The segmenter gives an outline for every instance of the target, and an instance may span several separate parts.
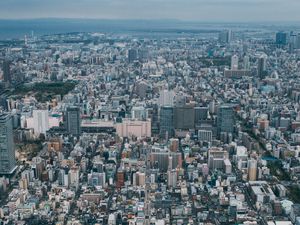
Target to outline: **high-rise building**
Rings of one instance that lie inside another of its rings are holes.
[[[11,75],[10,67],[11,63],[9,60],[4,60],[3,65],[3,78],[4,82],[8,83],[10,84],[12,80]]]
[[[282,32],[277,32],[276,35],[276,44],[279,45],[286,45],[287,43],[287,38],[288,40],[287,36],[288,36],[286,32],[284,32],[280,31]]]
[[[2,113],[1,115],[0,113],[0,174],[12,174],[16,168],[15,153],[13,137],[13,130],[12,119],[11,115]]]
[[[159,150],[157,151],[152,151],[150,154],[150,164],[151,168],[155,169],[159,169],[160,172],[167,172],[167,171],[172,169],[181,168],[182,166],[182,156],[180,152],[174,152],[163,150]]]
[[[46,130],[47,132],[49,128],[49,124],[48,111],[46,110],[33,110],[34,129],[34,134],[38,136],[40,134],[46,134]]]
[[[230,105],[225,105],[227,104],[219,106],[218,110],[217,119],[217,129],[218,135],[219,137],[221,133],[231,133],[231,135],[234,131],[235,120],[234,117],[234,111],[232,106]]]
[[[257,75],[260,79],[264,79],[266,75],[267,71],[266,73],[266,64],[267,56],[268,55],[264,54],[263,55],[262,54],[258,60],[257,73]]]
[[[239,59],[237,55],[233,55],[231,59],[231,70],[238,70],[238,65]]]
[[[251,160],[248,160],[248,180],[251,181],[255,181],[257,177],[257,160],[253,159],[249,159]]]
[[[81,134],[81,125],[80,110],[78,107],[74,107],[68,107],[66,111],[66,126],[67,132],[73,135],[78,136]]]
[[[43,171],[45,170],[44,160],[40,157],[35,157],[32,159],[32,163],[31,168],[34,174],[34,177],[37,179],[41,180]]]
[[[203,120],[207,120],[208,116],[208,107],[197,107],[193,108],[195,109],[195,124],[200,124]]]
[[[224,43],[230,43],[232,38],[232,31],[230,30],[223,30],[225,31],[221,31],[219,34],[219,42]]]
[[[174,101],[175,95],[174,91],[165,90],[161,90],[159,94],[160,94],[158,101],[158,104],[161,106],[172,106],[174,105]]]
[[[194,108],[195,107],[186,105],[186,106],[179,107],[175,107],[174,110],[174,125],[175,129],[193,129],[195,125],[195,115],[194,117],[195,112]]]
[[[174,108],[170,106],[165,106],[160,108],[160,135],[162,138],[166,138],[168,139],[174,135]]]
[[[138,59],[138,55],[137,50],[133,49],[129,49],[128,52],[128,59],[129,63],[131,63]]]
[[[212,131],[206,130],[198,130],[198,137],[199,141],[206,142],[212,142]]]
[[[295,45],[297,49],[300,49],[300,34],[299,32],[296,38],[296,42]]]
[[[221,170],[224,169],[224,161],[229,158],[229,153],[221,148],[210,148],[208,152],[208,165],[209,169],[213,170],[217,169]]]
[[[172,170],[168,170],[167,175],[168,186],[171,187],[176,187],[177,181],[177,170],[173,169]]]
[[[242,66],[244,66],[244,70],[250,70],[250,59],[248,55],[245,55],[243,61],[244,65]]]

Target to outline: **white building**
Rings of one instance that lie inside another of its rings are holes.
[[[38,136],[40,134],[46,134],[46,132],[49,128],[49,122],[48,111],[46,110],[33,110],[33,126],[35,135]]]
[[[175,95],[174,91],[165,90],[161,90],[159,94],[160,94],[158,101],[159,106],[172,106],[174,105],[174,101]]]

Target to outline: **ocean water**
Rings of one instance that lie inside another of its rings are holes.
[[[56,34],[76,32],[98,32],[107,33],[148,34],[162,34],[183,35],[181,34],[199,35],[204,37],[213,34],[217,34],[220,30],[229,28],[232,29],[244,30],[253,29],[265,29],[276,30],[289,27],[290,30],[299,30],[299,24],[285,24],[279,23],[275,24],[251,23],[235,23],[205,22],[198,21],[198,22],[174,20],[117,20],[83,19],[35,19],[13,20],[8,20],[0,19],[0,40],[24,38],[25,35],[31,35],[32,31],[37,36],[51,34]]]
[[[148,33],[146,32],[159,33],[165,32],[172,33],[215,33],[219,31],[203,23],[200,27],[198,24],[190,22],[184,22],[173,20],[154,20],[150,21],[142,20],[110,20],[76,19],[34,19],[30,20],[0,20],[0,40],[16,38],[22,38],[26,35],[31,35],[32,31],[37,36],[41,35],[77,32],[97,32],[110,33],[108,32],[117,33]]]

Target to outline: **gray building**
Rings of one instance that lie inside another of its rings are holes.
[[[160,110],[160,136],[163,138],[167,137],[168,138],[173,137],[174,133],[174,108],[170,106],[162,106]]]
[[[260,79],[264,79],[266,77],[267,73],[266,65],[267,57],[264,53],[263,56],[262,54],[258,60],[257,71],[257,75]]]
[[[12,119],[11,115],[2,113],[1,115],[0,113],[0,174],[4,174],[8,175],[13,173],[16,168],[15,153],[13,137],[13,132]]]
[[[233,106],[229,105],[222,105],[218,107],[217,122],[217,129],[218,135],[219,137],[221,133],[231,133],[231,135],[234,131],[234,127],[235,123]]]
[[[195,111],[193,106],[184,106],[180,107],[175,107],[174,110],[174,125],[175,129],[183,129],[185,130],[190,129],[194,129],[195,125]]]
[[[208,107],[195,107],[195,122],[197,125],[204,121],[208,119]]]
[[[67,132],[75,136],[79,136],[81,133],[81,126],[80,109],[77,107],[68,107],[66,111],[66,128]]]
[[[206,130],[199,130],[198,133],[198,137],[199,141],[206,142],[212,142],[212,131]]]
[[[6,82],[10,84],[12,81],[11,73],[10,68],[10,64],[12,63],[8,60],[4,60],[3,65],[3,69],[2,67],[3,73],[3,78],[4,82]]]

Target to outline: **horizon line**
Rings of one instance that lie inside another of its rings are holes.
[[[161,21],[167,21],[180,22],[185,23],[183,22],[200,23],[216,23],[225,24],[223,23],[230,24],[241,24],[250,23],[248,24],[255,23],[253,24],[261,23],[265,24],[264,23],[268,24],[273,23],[285,24],[292,23],[300,23],[300,20],[288,20],[280,21],[272,20],[258,21],[254,20],[236,21],[229,20],[225,21],[217,20],[198,20],[200,19],[191,20],[172,18],[98,18],[76,17],[47,17],[15,18],[1,18],[0,16],[0,21],[17,21],[48,20],[84,20],[105,21],[141,21],[139,22],[148,21],[158,22]]]

